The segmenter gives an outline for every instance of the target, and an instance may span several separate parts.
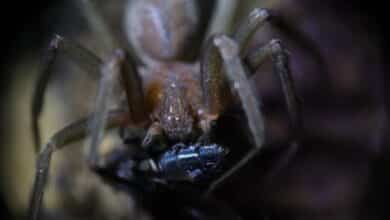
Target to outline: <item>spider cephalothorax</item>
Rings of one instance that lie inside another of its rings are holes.
[[[195,65],[182,63],[170,63],[168,64],[161,64],[151,70],[150,76],[159,76],[157,77],[151,77],[152,79],[147,84],[146,98],[149,98],[148,101],[152,106],[152,120],[154,121],[153,128],[160,127],[158,130],[166,136],[168,140],[175,141],[184,141],[192,139],[196,136],[195,134],[199,128],[198,124],[199,120],[199,112],[201,112],[200,87],[197,79],[198,73]]]
[[[124,49],[116,49],[108,59],[102,60],[92,53],[80,46],[57,36],[51,45],[46,66],[39,81],[34,98],[33,113],[33,121],[36,143],[39,143],[38,118],[42,105],[42,98],[51,72],[51,67],[58,53],[63,51],[76,61],[82,57],[81,66],[88,71],[100,72],[101,80],[95,112],[91,117],[87,117],[69,125],[54,135],[42,149],[38,159],[38,164],[31,206],[31,218],[36,219],[39,211],[52,153],[61,147],[75,140],[79,140],[90,134],[91,138],[90,152],[87,160],[92,168],[101,171],[107,168],[98,163],[98,148],[105,129],[118,127],[126,131],[124,144],[129,148],[134,146],[144,156],[135,158],[139,152],[134,152],[128,156],[113,157],[120,170],[128,181],[137,181],[137,174],[151,173],[150,180],[168,184],[173,181],[192,182],[207,178],[212,180],[207,193],[209,193],[224,180],[240,168],[257,153],[264,143],[264,124],[258,101],[249,82],[252,72],[246,71],[255,69],[270,57],[274,64],[274,72],[279,76],[291,120],[292,128],[299,131],[300,120],[295,91],[289,70],[287,53],[279,40],[275,40],[248,52],[247,47],[254,32],[272,17],[267,9],[254,9],[238,29],[229,37],[221,33],[210,35],[205,42],[197,61],[186,63],[179,60],[180,56],[190,51],[184,50],[191,44],[190,37],[197,29],[198,19],[196,1],[180,0],[149,0],[145,1],[135,0],[128,5],[126,12],[126,30],[136,54],[132,54]],[[213,128],[212,124],[223,114],[226,107],[233,104],[232,98],[235,103],[241,103],[252,139],[253,147],[245,156],[216,179],[213,172],[224,158],[228,149],[213,142],[209,135]],[[83,0],[84,8],[88,19],[101,41],[113,50],[118,45],[94,7],[88,0]],[[107,103],[114,93],[115,87],[121,87],[125,96],[125,106],[119,106],[119,109],[111,110]],[[165,145],[165,149],[158,147],[156,152],[155,146]],[[141,64],[137,66],[135,60],[141,60]],[[226,15],[216,19],[226,19]],[[142,131],[135,134],[135,130]],[[211,22],[218,24],[222,22]]]

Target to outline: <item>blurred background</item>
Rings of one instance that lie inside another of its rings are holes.
[[[305,135],[302,145],[286,165],[276,172],[275,168],[288,145],[288,131],[283,101],[277,79],[273,75],[270,63],[259,69],[253,83],[263,101],[263,106],[267,119],[269,137],[268,150],[216,192],[216,197],[225,201],[246,219],[262,219],[265,215],[270,219],[320,219],[388,219],[389,171],[389,132],[387,120],[387,107],[390,103],[386,97],[389,80],[385,73],[387,61],[384,51],[387,47],[385,6],[381,1],[291,0],[244,0],[237,6],[233,23],[237,24],[254,7],[265,7],[274,9],[287,18],[289,24],[304,34],[309,41],[304,40],[296,33],[267,25],[254,38],[252,45],[261,45],[273,38],[280,38],[289,51],[292,71],[303,104]],[[35,161],[32,137],[30,130],[30,110],[31,96],[43,56],[53,34],[60,34],[85,46],[101,57],[107,56],[89,29],[75,0],[42,1],[5,3],[1,7],[2,46],[0,66],[1,87],[0,174],[0,206],[5,219],[20,219],[25,217],[34,173]],[[151,219],[146,210],[137,211],[136,202],[105,184],[84,165],[83,158],[83,149],[76,146],[68,148],[54,156],[50,182],[45,196],[45,219]],[[56,73],[52,80],[45,98],[47,104],[40,122],[44,141],[64,125],[88,113],[93,107],[96,88],[96,79],[91,79],[65,58],[56,63]],[[125,0],[106,1],[96,0],[113,32],[121,41],[124,46],[128,46],[123,28],[123,13]],[[201,32],[205,32],[215,1],[202,1],[200,5],[202,20]]]

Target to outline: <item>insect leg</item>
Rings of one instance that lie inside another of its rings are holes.
[[[100,72],[98,68],[101,62],[101,60],[90,51],[77,44],[65,39],[57,34],[51,42],[49,47],[47,56],[43,63],[43,69],[40,74],[34,90],[32,102],[31,116],[32,120],[32,126],[35,148],[38,153],[41,142],[39,127],[39,119],[44,103],[44,95],[51,77],[54,73],[53,72],[53,65],[57,59],[58,55],[64,54],[81,67],[88,73],[92,75],[96,78],[97,73]]]
[[[95,164],[98,162],[98,147],[103,135],[106,122],[105,119],[110,107],[110,103],[114,97],[114,90],[115,90],[122,86],[125,91],[127,104],[131,123],[135,124],[144,120],[146,116],[143,102],[144,100],[141,79],[136,70],[135,65],[130,64],[125,52],[121,50],[116,50],[110,58],[106,61],[104,63],[101,69],[102,77],[99,86],[95,109],[96,109],[95,113],[91,122],[90,133],[91,131],[91,138],[89,158],[89,162]],[[121,85],[118,85],[120,81]]]
[[[72,123],[53,135],[46,145],[42,149],[37,160],[37,165],[36,172],[30,205],[29,210],[29,219],[34,220],[38,219],[40,209],[42,202],[44,192],[44,188],[47,181],[51,158],[54,151],[58,150],[67,145],[73,142],[83,139],[87,135],[88,127],[88,123],[91,117],[87,117]],[[107,116],[107,121],[106,128],[116,127],[128,123],[128,113],[123,111],[111,111]]]
[[[268,58],[271,58],[273,63],[274,74],[278,75],[284,95],[290,120],[291,120],[291,129],[294,133],[294,137],[297,142],[300,138],[300,134],[302,131],[302,120],[300,108],[298,98],[296,91],[294,87],[293,79],[290,72],[288,51],[284,47],[279,40],[273,39],[267,44],[249,53],[245,60],[251,70],[252,73],[255,73],[257,68]]]
[[[263,146],[265,136],[264,133],[264,119],[259,107],[258,99],[255,95],[248,80],[239,55],[239,45],[227,36],[221,35],[213,38],[213,42],[221,54],[224,65],[224,71],[229,82],[230,87],[236,91],[240,100],[247,118],[249,128],[253,138],[255,147],[250,150],[241,160],[210,185],[210,187],[206,193],[210,193],[222,182],[242,167],[256,155]]]

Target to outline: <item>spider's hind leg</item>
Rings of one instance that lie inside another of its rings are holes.
[[[222,111],[224,99],[223,100],[222,90],[225,85],[222,72],[222,58],[220,52],[214,43],[214,41],[218,35],[212,35],[207,41],[203,50],[201,61],[201,77],[200,79],[202,88],[203,102],[207,111],[200,122],[200,125],[203,131],[207,134],[210,130],[211,124],[218,116],[218,114]],[[233,37],[237,43],[238,51],[238,56],[242,56],[251,38],[257,29],[266,23],[270,16],[268,10],[264,9],[255,9],[250,14]]]
[[[221,98],[222,98],[221,89],[224,84],[222,73],[226,74],[231,88],[235,88],[237,92],[248,120],[250,131],[254,139],[255,148],[249,152],[245,157],[212,184],[208,192],[210,192],[222,182],[249,161],[256,154],[263,144],[264,138],[264,130],[263,117],[259,108],[258,100],[250,89],[250,85],[244,67],[240,59],[245,57],[250,40],[255,32],[275,15],[266,9],[257,8],[253,10],[236,32],[231,40],[225,36],[217,35],[210,38],[206,45],[201,62],[201,82],[205,106],[208,114],[212,116],[217,115],[222,111]],[[292,149],[296,149],[297,143],[300,138],[302,127],[299,104],[292,80],[288,64],[288,56],[287,52],[278,40],[272,40],[269,44],[249,54],[246,58],[246,63],[250,69],[255,69],[268,57],[272,57],[275,74],[279,75],[280,80],[287,104],[288,111],[290,118],[295,140],[292,145]],[[222,72],[222,61],[225,68]]]

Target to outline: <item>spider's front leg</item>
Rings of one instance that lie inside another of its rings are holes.
[[[239,53],[239,46],[235,41],[223,35],[212,38],[221,55],[224,65],[224,72],[229,82],[231,88],[235,89],[245,112],[251,133],[254,140],[254,148],[247,153],[241,160],[226,172],[211,185],[208,192],[213,190],[227,178],[243,166],[256,155],[263,145],[265,136],[264,133],[264,123],[262,114],[259,108],[258,100],[252,90],[243,65]],[[263,62],[264,58],[271,55],[274,62],[274,68],[275,74],[279,75],[280,80],[285,97],[289,114],[291,119],[291,126],[294,130],[294,134],[295,142],[293,142],[291,150],[289,150],[288,155],[292,155],[296,151],[302,127],[300,113],[298,106],[297,96],[295,92],[291,75],[289,70],[287,53],[278,40],[272,40],[269,44],[261,48],[247,58],[253,68]],[[281,168],[285,162],[286,158],[282,158],[277,169]]]
[[[269,11],[265,9],[255,9],[250,14],[234,37],[235,42],[224,35],[215,35],[209,38],[204,49],[201,62],[201,83],[203,98],[203,102],[206,109],[206,112],[200,122],[206,137],[210,131],[211,123],[217,119],[223,107],[222,91],[224,84],[224,80],[223,73],[225,73],[228,79],[231,88],[236,89],[246,115],[250,131],[254,140],[255,148],[251,151],[235,165],[218,179],[212,183],[207,193],[213,191],[218,185],[248,162],[256,154],[263,144],[264,140],[264,123],[263,116],[260,111],[258,102],[252,90],[240,58],[245,51],[250,39],[258,28],[262,26],[270,17]],[[222,64],[224,64],[225,72]]]
[[[74,122],[67,126],[53,135],[47,143],[42,149],[38,157],[37,162],[36,172],[30,205],[29,210],[29,219],[34,220],[38,219],[39,215],[40,208],[42,203],[44,192],[44,188],[46,184],[49,170],[50,166],[50,162],[53,152],[54,152],[71,143],[85,138],[88,134],[88,127],[91,117],[87,117]],[[105,129],[126,125],[129,122],[128,113],[123,111],[110,111],[107,115],[106,119],[107,123]],[[92,163],[91,166],[95,166]]]
[[[320,75],[327,76],[324,65],[324,59],[312,39],[311,39],[293,25],[292,25],[283,17],[274,12],[267,9],[255,8],[239,27],[236,31],[233,36],[234,41],[237,42],[240,57],[245,61],[246,66],[250,69],[250,73],[255,73],[257,68],[266,60],[270,57],[273,63],[273,73],[278,76],[284,95],[291,127],[293,141],[286,154],[281,157],[282,161],[278,163],[278,167],[274,170],[277,170],[284,166],[290,155],[295,154],[303,132],[303,125],[300,107],[300,103],[294,85],[289,66],[289,58],[287,50],[284,47],[279,40],[272,40],[264,46],[248,52],[247,48],[252,37],[258,29],[268,22],[283,32],[289,35],[293,41],[309,52],[316,63],[323,68],[325,72]]]
[[[256,154],[263,144],[264,140],[264,128],[263,117],[260,111],[258,101],[253,92],[247,78],[249,76],[246,72],[241,60],[245,55],[247,47],[251,38],[257,29],[263,25],[270,17],[270,12],[265,9],[255,9],[250,14],[246,20],[240,27],[232,39],[222,35],[211,37],[206,45],[201,63],[201,83],[207,115],[216,116],[222,111],[221,98],[221,91],[223,84],[223,73],[225,73],[229,82],[231,88],[236,89],[246,115],[250,130],[254,140],[255,148],[246,154],[247,155],[211,185],[209,191],[210,192],[232,174],[248,162]],[[266,46],[249,55],[247,59],[251,68],[255,68],[262,63],[265,58],[272,55],[274,63],[274,72],[279,76],[285,98],[287,103],[287,107],[291,121],[295,134],[294,138],[299,140],[299,132],[301,129],[301,118],[297,98],[288,66],[288,57],[286,52],[279,41],[273,40]],[[296,141],[291,147],[296,150]],[[226,69],[222,69],[222,61]]]
[[[212,37],[213,46],[213,50],[219,54],[220,58],[219,62],[223,61],[224,67],[224,72],[228,80],[230,87],[236,91],[240,100],[247,118],[251,134],[253,138],[255,147],[248,152],[243,158],[210,185],[210,187],[207,193],[212,192],[217,186],[243,166],[252,158],[256,155],[263,145],[264,141],[264,121],[263,116],[259,108],[258,100],[255,95],[248,80],[247,75],[239,57],[239,47],[234,41],[223,35],[220,35]],[[207,75],[213,73],[221,78],[223,73],[219,68],[219,72],[213,72],[211,68],[205,68],[207,72],[203,73]]]
[[[100,83],[95,107],[96,111],[91,123],[91,141],[89,151],[89,162],[97,165],[98,161],[98,150],[100,142],[103,137],[104,129],[107,123],[105,119],[110,107],[110,101],[114,98],[115,93],[114,90],[121,88],[123,89],[126,95],[126,104],[128,109],[130,122],[133,125],[142,125],[146,118],[146,114],[144,102],[144,97],[141,78],[138,73],[135,65],[123,50],[117,49],[104,63],[101,68],[102,77]]]
[[[209,133],[211,121],[214,121],[222,110],[224,103],[222,103],[221,95],[224,83],[222,71],[222,58],[220,53],[214,42],[215,38],[215,34],[208,39],[202,53],[201,66],[201,78],[200,78],[202,90],[203,100],[207,113],[203,117],[201,121],[201,127],[205,133]],[[234,40],[237,42],[239,55],[241,57],[249,43],[250,39],[258,28],[265,24],[265,22],[269,19],[270,15],[269,11],[265,9],[254,9],[240,27],[234,36]]]
[[[36,152],[38,152],[41,145],[41,141],[39,125],[39,119],[43,108],[44,102],[44,95],[46,91],[47,87],[52,76],[54,74],[53,67],[59,55],[64,55],[72,61],[81,67],[86,73],[90,74],[93,78],[97,78],[99,70],[99,66],[101,65],[102,61],[90,51],[81,46],[58,35],[56,35],[50,43],[48,51],[46,58],[43,63],[43,68],[38,78],[33,95],[31,110],[32,128],[35,147]]]

